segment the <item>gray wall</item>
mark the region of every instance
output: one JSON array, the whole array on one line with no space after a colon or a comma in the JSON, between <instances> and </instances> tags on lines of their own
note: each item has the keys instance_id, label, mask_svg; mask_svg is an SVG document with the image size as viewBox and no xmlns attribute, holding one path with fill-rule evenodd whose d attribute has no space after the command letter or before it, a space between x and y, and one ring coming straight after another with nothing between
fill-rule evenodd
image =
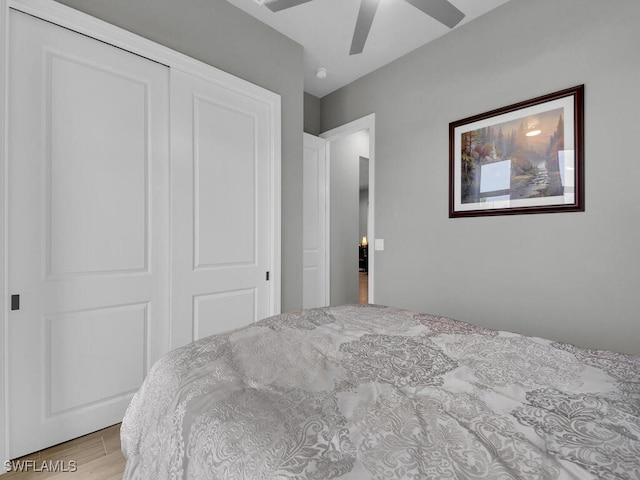
<instances>
[{"instance_id":1,"label":"gray wall","mask_svg":"<svg viewBox=\"0 0 640 480\"><path fill-rule=\"evenodd\" d=\"M302 163L303 95L303 50L301 46L223 0L96 0L58 0L64 4L111 23L223 70L281 95L282 105L282 311L289 311L302 307Z\"/></svg>"},{"instance_id":2,"label":"gray wall","mask_svg":"<svg viewBox=\"0 0 640 480\"><path fill-rule=\"evenodd\" d=\"M449 316L485 326L556 339L582 345L640 354L640 204L638 186L640 171L636 142L640 128L640 3L636 0L605 2L598 0L513 0L503 6L326 97L322 101L322 130L327 130L375 111L376 117L376 236L385 239L385 251L376 253L376 302ZM586 212L575 213L448 219L448 123L453 121L582 83L585 87L585 136Z\"/></svg>"},{"instance_id":3,"label":"gray wall","mask_svg":"<svg viewBox=\"0 0 640 480\"><path fill-rule=\"evenodd\" d=\"M351 135L331 141L330 179L330 305L339 305L358 302L359 224L359 170L360 160L359 142L356 135Z\"/></svg>"},{"instance_id":4,"label":"gray wall","mask_svg":"<svg viewBox=\"0 0 640 480\"><path fill-rule=\"evenodd\" d=\"M304 94L304 132L317 136L321 133L320 129L321 113L321 100L313 95L306 92Z\"/></svg>"}]
</instances>

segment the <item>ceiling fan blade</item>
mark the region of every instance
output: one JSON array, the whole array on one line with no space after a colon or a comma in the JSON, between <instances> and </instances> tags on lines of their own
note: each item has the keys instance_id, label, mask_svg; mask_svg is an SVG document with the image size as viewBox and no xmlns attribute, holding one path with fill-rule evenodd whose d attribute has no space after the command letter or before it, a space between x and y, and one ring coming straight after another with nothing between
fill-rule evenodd
<instances>
[{"instance_id":1,"label":"ceiling fan blade","mask_svg":"<svg viewBox=\"0 0 640 480\"><path fill-rule=\"evenodd\" d=\"M358 54L362 53L379 3L379 0L361 0L360 10L359 11L355 28L350 51L350 55Z\"/></svg>"},{"instance_id":2,"label":"ceiling fan blade","mask_svg":"<svg viewBox=\"0 0 640 480\"><path fill-rule=\"evenodd\" d=\"M448 1L446 0L406 0L406 1L436 20L450 28L452 28L458 24L466 15Z\"/></svg>"},{"instance_id":3,"label":"ceiling fan blade","mask_svg":"<svg viewBox=\"0 0 640 480\"><path fill-rule=\"evenodd\" d=\"M276 0L265 4L265 6L273 12L278 12L278 11L297 6L308 2L312 0Z\"/></svg>"}]
</instances>

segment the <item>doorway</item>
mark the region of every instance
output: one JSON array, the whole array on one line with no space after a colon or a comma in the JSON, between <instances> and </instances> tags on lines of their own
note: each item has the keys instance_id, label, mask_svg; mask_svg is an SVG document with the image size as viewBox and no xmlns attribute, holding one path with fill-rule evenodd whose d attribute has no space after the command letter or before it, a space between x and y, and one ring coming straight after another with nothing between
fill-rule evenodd
<instances>
[{"instance_id":1,"label":"doorway","mask_svg":"<svg viewBox=\"0 0 640 480\"><path fill-rule=\"evenodd\" d=\"M375 236L375 113L323 133L319 136L327 140L327 176L328 182L327 209L327 275L329 286L328 305L338 305L348 303L374 302L375 270L375 258L372 240Z\"/></svg>"},{"instance_id":2,"label":"doorway","mask_svg":"<svg viewBox=\"0 0 640 480\"><path fill-rule=\"evenodd\" d=\"M359 225L358 266L359 277L358 280L358 304L368 304L368 251L369 247L367 234L369 201L369 158L360 155L359 160Z\"/></svg>"},{"instance_id":3,"label":"doorway","mask_svg":"<svg viewBox=\"0 0 640 480\"><path fill-rule=\"evenodd\" d=\"M361 170L368 171L369 143L369 134L365 129L354 133L337 138L330 143L330 160L329 190L330 202L329 214L330 220L330 283L331 305L355 304L360 302L360 282L368 280L368 245L365 217L361 228L361 204L368 205L368 198L361 200L361 196L368 191L368 177L361 181L360 176ZM363 300L368 301L368 290L367 295Z\"/></svg>"}]
</instances>

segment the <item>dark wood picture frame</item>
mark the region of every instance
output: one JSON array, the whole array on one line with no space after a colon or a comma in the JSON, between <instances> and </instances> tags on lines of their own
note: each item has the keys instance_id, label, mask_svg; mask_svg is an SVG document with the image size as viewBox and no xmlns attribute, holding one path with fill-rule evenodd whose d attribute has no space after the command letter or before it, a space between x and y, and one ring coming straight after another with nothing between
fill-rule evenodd
<instances>
[{"instance_id":1,"label":"dark wood picture frame","mask_svg":"<svg viewBox=\"0 0 640 480\"><path fill-rule=\"evenodd\" d=\"M463 217L584 211L583 109L584 105L584 84L573 87L453 122L449 124L449 218Z\"/></svg>"}]
</instances>

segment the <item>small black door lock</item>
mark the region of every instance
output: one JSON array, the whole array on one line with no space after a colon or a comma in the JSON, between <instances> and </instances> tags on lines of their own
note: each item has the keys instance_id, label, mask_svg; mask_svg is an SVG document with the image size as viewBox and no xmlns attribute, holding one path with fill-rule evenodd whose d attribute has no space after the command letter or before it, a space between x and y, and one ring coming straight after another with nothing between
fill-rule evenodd
<instances>
[{"instance_id":1,"label":"small black door lock","mask_svg":"<svg viewBox=\"0 0 640 480\"><path fill-rule=\"evenodd\" d=\"M11 309L12 311L21 309L20 308L20 295L11 295Z\"/></svg>"}]
</instances>

